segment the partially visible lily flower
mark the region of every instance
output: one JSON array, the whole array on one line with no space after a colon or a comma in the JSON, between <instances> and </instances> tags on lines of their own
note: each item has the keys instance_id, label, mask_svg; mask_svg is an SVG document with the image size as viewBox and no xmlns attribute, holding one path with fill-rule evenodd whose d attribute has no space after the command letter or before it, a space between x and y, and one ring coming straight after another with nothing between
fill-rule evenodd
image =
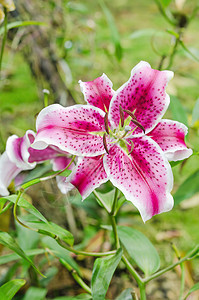
<instances>
[{"instance_id":1,"label":"partially visible lily flower","mask_svg":"<svg viewBox=\"0 0 199 300\"><path fill-rule=\"evenodd\" d=\"M186 126L178 122L166 120L161 120L168 107L170 99L165 91L167 83L173 76L172 71L163 71L153 70L147 62L141 62L132 70L130 79L120 88L115 93L112 88L112 84L105 74L91 82L80 82L80 86L88 105L76 105L65 108L57 104L52 105L43 109L38 116L36 124L37 134L32 147L39 149L44 149L50 145L72 154L85 157L80 159L70 179L72 184L78 188L84 200L98 186L108 180L112 182L114 186L120 189L128 200L132 202L139 210L144 221L150 219L153 215L170 210L173 205L173 198L170 193L173 186L173 175L168 159L177 160L187 158L192 154L192 150L187 148L184 141L187 130Z\"/></svg>"},{"instance_id":2,"label":"partially visible lily flower","mask_svg":"<svg viewBox=\"0 0 199 300\"><path fill-rule=\"evenodd\" d=\"M0 24L4 21L5 15L0 5Z\"/></svg>"},{"instance_id":3,"label":"partially visible lily flower","mask_svg":"<svg viewBox=\"0 0 199 300\"><path fill-rule=\"evenodd\" d=\"M11 0L0 0L0 4L7 9L8 12L13 11L16 9L14 2Z\"/></svg>"},{"instance_id":4,"label":"partially visible lily flower","mask_svg":"<svg viewBox=\"0 0 199 300\"><path fill-rule=\"evenodd\" d=\"M51 160L52 164L53 171L58 171L66 168L69 164L71 160L72 159L67 156L66 155L64 156L59 156ZM62 176L56 176L57 185L60 190L62 194L67 194L73 187L73 185L68 181L66 184L66 177ZM69 168L67 169L72 170L74 166L74 163L72 163L69 167Z\"/></svg>"},{"instance_id":5,"label":"partially visible lily flower","mask_svg":"<svg viewBox=\"0 0 199 300\"><path fill-rule=\"evenodd\" d=\"M70 160L69 156L58 149L50 147L48 147L44 150L36 150L31 147L31 143L32 144L35 138L35 133L29 129L24 136L19 138L18 136L14 135L10 136L7 141L6 147L6 151L0 156L0 195L5 196L9 195L8 187L13 179L21 172L27 170L34 169L37 163L41 163L47 160L57 159L63 156L63 160L68 164Z\"/></svg>"}]
</instances>

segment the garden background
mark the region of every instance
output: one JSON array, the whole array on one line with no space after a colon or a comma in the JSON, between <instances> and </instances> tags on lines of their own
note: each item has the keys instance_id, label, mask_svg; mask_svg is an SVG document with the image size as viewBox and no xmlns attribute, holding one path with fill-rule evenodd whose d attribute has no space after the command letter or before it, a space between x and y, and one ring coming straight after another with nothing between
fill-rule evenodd
<instances>
[{"instance_id":1,"label":"garden background","mask_svg":"<svg viewBox=\"0 0 199 300\"><path fill-rule=\"evenodd\" d=\"M131 69L141 60L147 61L155 69L168 69L174 71L174 78L169 84L167 91L171 98L171 103L165 117L169 119L178 120L190 128L186 141L188 146L193 149L194 155L181 163L172 165L175 185L172 193L176 204L172 211L155 216L144 224L132 203L123 205L117 217L118 224L130 226L139 230L147 236L155 246L161 258L161 267L177 260L175 249L177 248L181 256L199 243L199 155L199 41L198 37L199 19L199 5L197 0L187 1L180 0L132 1L128 0L102 1L52 1L36 1L19 0L15 2L17 10L8 13L8 24L16 24L8 32L1 68L0 95L0 153L4 151L7 138L14 133L22 137L27 129L35 130L35 119L38 113L44 106L44 96L43 89L47 89L51 92L48 98L49 104L59 103L65 106L84 102L78 81L90 81L104 73L112 79L114 91L128 80ZM29 188L25 198L31 203L49 220L71 231L79 248L89 251L110 250L110 243L106 229L101 224L107 225L107 216L92 196L83 202L78 194L62 195L57 187L54 179ZM11 251L1 245L0 272L0 285L15 278L25 278L28 283L16 294L15 299L54 299L61 296L74 297L82 293L82 289L52 254L33 256L35 262L48 278L43 278L36 274L26 261L6 258ZM0 229L14 236L23 250L40 249L44 247L56 250L56 245L47 237L26 229L15 223L12 212L10 209L0 216ZM147 286L148 299L178 299L179 295L181 270L180 267L162 275ZM122 266L116 271L107 294L107 299L115 299L124 288L136 288L135 283ZM185 272L185 290L188 291L199 278L199 262L197 258L184 264ZM72 257L77 260L86 281L90 281L94 259L76 255ZM48 165L38 167L29 173L29 179L43 175L48 169ZM4 32L4 22L0 28L1 44ZM110 190L107 184L102 193Z\"/></svg>"}]
</instances>

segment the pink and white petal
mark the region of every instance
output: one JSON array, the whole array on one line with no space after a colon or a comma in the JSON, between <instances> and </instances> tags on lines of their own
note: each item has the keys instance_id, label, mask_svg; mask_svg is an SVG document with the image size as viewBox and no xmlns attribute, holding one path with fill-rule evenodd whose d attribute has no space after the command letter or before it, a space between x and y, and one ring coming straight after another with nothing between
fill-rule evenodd
<instances>
[{"instance_id":1,"label":"pink and white petal","mask_svg":"<svg viewBox=\"0 0 199 300\"><path fill-rule=\"evenodd\" d=\"M16 166L16 164L11 161L10 160L6 152L4 152L0 157L0 195L3 196L8 196L9 194L9 193L8 189L7 189L11 182L22 170Z\"/></svg>"},{"instance_id":2,"label":"pink and white petal","mask_svg":"<svg viewBox=\"0 0 199 300\"><path fill-rule=\"evenodd\" d=\"M109 108L110 102L114 94L114 90L112 88L113 85L109 78L104 74L100 77L99 77L92 81L86 82L79 81L80 87L82 92L84 96L85 101L89 104L99 108L106 112L107 110L108 112Z\"/></svg>"},{"instance_id":3,"label":"pink and white petal","mask_svg":"<svg viewBox=\"0 0 199 300\"><path fill-rule=\"evenodd\" d=\"M185 137L188 131L188 128L183 124L179 122L170 120L162 119L157 125L148 135L149 136L160 146L169 161L175 161L184 159L189 157L193 152L191 149L188 149L185 143Z\"/></svg>"},{"instance_id":4,"label":"pink and white petal","mask_svg":"<svg viewBox=\"0 0 199 300\"><path fill-rule=\"evenodd\" d=\"M77 164L71 175L68 178L68 179L72 185L76 187L79 191L81 195L83 200L87 198L94 190L102 184L108 181L108 178L103 166L103 158L102 156L98 156L96 157L90 157L92 158L86 157L79 157L78 160Z\"/></svg>"},{"instance_id":5,"label":"pink and white petal","mask_svg":"<svg viewBox=\"0 0 199 300\"><path fill-rule=\"evenodd\" d=\"M61 155L63 155L63 151L60 151L60 149L56 147L54 147L48 146L48 147L42 150L38 150L31 147L28 150L30 154L28 161L30 163L35 162L39 163L43 162L47 160L50 160L57 157ZM65 152L65 155L69 154Z\"/></svg>"},{"instance_id":6,"label":"pink and white petal","mask_svg":"<svg viewBox=\"0 0 199 300\"><path fill-rule=\"evenodd\" d=\"M19 137L15 135L10 136L7 141L6 147L6 151L9 158L12 162L16 164L17 167L23 169L23 170L30 169L35 167L36 163L29 163L29 158L30 154L28 150L35 137L35 133L31 130L28 130L23 137Z\"/></svg>"},{"instance_id":7,"label":"pink and white petal","mask_svg":"<svg viewBox=\"0 0 199 300\"><path fill-rule=\"evenodd\" d=\"M121 148L117 144L110 149L110 155L104 155L104 168L109 178L113 185L120 189L128 200L132 202L136 206L140 213L144 222L151 218L152 216L172 209L173 205L173 198L170 193L173 185L173 177L170 165L163 152L157 144L153 140L146 136L132 139L134 146L133 152L129 155ZM128 146L129 150L130 152L130 146Z\"/></svg>"},{"instance_id":8,"label":"pink and white petal","mask_svg":"<svg viewBox=\"0 0 199 300\"><path fill-rule=\"evenodd\" d=\"M66 168L69 163L70 163L71 160L72 159L66 156L62 156L52 159L53 171L58 171ZM66 177L60 176L56 176L56 179L59 190L60 188L61 193L65 194L73 188L73 186L70 182L66 182ZM74 163L72 163L69 167L69 168L71 171L74 167Z\"/></svg>"},{"instance_id":9,"label":"pink and white petal","mask_svg":"<svg viewBox=\"0 0 199 300\"><path fill-rule=\"evenodd\" d=\"M129 110L134 113L137 119L142 125L147 133L153 129L162 117L167 109L170 101L168 94L166 94L165 90L168 82L173 76L173 72L169 71L160 71L152 69L150 65L146 62L142 61L134 67L131 72L131 76L129 80L121 87L116 91L111 101L109 111L109 115L111 123L116 127L119 125L120 116L119 111L120 104L122 108ZM134 135L142 135L142 131L139 127L134 131ZM137 127L131 121L130 126L134 129ZM128 116L128 115L125 111L124 116L125 120Z\"/></svg>"},{"instance_id":10,"label":"pink and white petal","mask_svg":"<svg viewBox=\"0 0 199 300\"><path fill-rule=\"evenodd\" d=\"M95 132L105 132L104 123L104 117L105 113L100 109L89 105L75 105L71 107L63 107L58 104L54 104L43 109L38 116L36 123L37 133L35 140L31 147L38 149L44 149L49 145L58 147L60 150L68 152L73 155L96 156L105 153L105 150L103 144L103 138Z\"/></svg>"}]
</instances>

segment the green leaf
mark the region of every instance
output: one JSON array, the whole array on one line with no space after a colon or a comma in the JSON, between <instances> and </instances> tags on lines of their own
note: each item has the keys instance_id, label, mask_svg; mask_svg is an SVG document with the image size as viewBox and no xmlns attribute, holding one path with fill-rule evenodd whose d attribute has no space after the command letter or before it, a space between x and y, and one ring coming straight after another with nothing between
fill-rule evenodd
<instances>
[{"instance_id":1,"label":"green leaf","mask_svg":"<svg viewBox=\"0 0 199 300\"><path fill-rule=\"evenodd\" d=\"M74 242L74 238L72 234L70 232L56 224L52 222L46 223L38 221L33 221L35 222L28 222L28 225L38 230L38 232L42 234L52 236L50 237L54 238L57 236L62 240L68 244L68 245L72 246Z\"/></svg>"},{"instance_id":2,"label":"green leaf","mask_svg":"<svg viewBox=\"0 0 199 300\"><path fill-rule=\"evenodd\" d=\"M44 300L47 293L47 290L43 288L31 287L27 290L27 291L24 297L23 296L23 300Z\"/></svg>"},{"instance_id":3,"label":"green leaf","mask_svg":"<svg viewBox=\"0 0 199 300\"><path fill-rule=\"evenodd\" d=\"M81 294L77 296L73 297L74 296L69 296L57 297L52 300L92 300L92 299L91 295L87 294L83 293L85 294Z\"/></svg>"},{"instance_id":4,"label":"green leaf","mask_svg":"<svg viewBox=\"0 0 199 300\"><path fill-rule=\"evenodd\" d=\"M41 220L47 223L48 222L44 216L32 205L26 200L24 198L20 197L20 198L17 205L23 208L36 217ZM5 199L10 202L15 203L17 198L17 195L11 195L9 196L5 196L7 197L0 198L0 204L1 202L1 201L5 201Z\"/></svg>"},{"instance_id":5,"label":"green leaf","mask_svg":"<svg viewBox=\"0 0 199 300\"><path fill-rule=\"evenodd\" d=\"M199 97L196 101L195 105L193 109L192 116L192 125L194 126L196 123L196 121L198 126L196 127L199 128Z\"/></svg>"},{"instance_id":6,"label":"green leaf","mask_svg":"<svg viewBox=\"0 0 199 300\"><path fill-rule=\"evenodd\" d=\"M45 26L48 25L42 22L36 21L17 21L15 22L9 23L7 26L7 30L9 30L15 28L26 26L35 25ZM0 34L1 36L4 32L4 28L3 26L0 30Z\"/></svg>"},{"instance_id":7,"label":"green leaf","mask_svg":"<svg viewBox=\"0 0 199 300\"><path fill-rule=\"evenodd\" d=\"M123 226L117 226L118 230L118 234L121 241L123 245L126 249L129 255L137 265L145 274L147 276L154 273L155 272L159 269L160 265L160 259L158 254L156 250L152 244L145 235L138 231L132 228Z\"/></svg>"},{"instance_id":8,"label":"green leaf","mask_svg":"<svg viewBox=\"0 0 199 300\"><path fill-rule=\"evenodd\" d=\"M157 30L152 28L147 28L145 29L136 30L128 37L131 39L141 38L147 36L145 37L150 37L157 33Z\"/></svg>"},{"instance_id":9,"label":"green leaf","mask_svg":"<svg viewBox=\"0 0 199 300\"><path fill-rule=\"evenodd\" d=\"M97 192L97 193L104 202L106 205L109 211L111 212L114 199L115 191L115 189L112 190L106 193ZM126 200L127 199L123 196L120 196L117 202L116 207L116 213L123 204ZM96 196L96 199L98 202L100 206L102 206L100 202L98 200Z\"/></svg>"},{"instance_id":10,"label":"green leaf","mask_svg":"<svg viewBox=\"0 0 199 300\"><path fill-rule=\"evenodd\" d=\"M53 239L47 236L45 236L42 240L43 244L50 249L54 251L53 252L58 259L62 258L64 260L81 276L80 270L78 265L75 261L70 255L70 252L67 250L63 248Z\"/></svg>"},{"instance_id":11,"label":"green leaf","mask_svg":"<svg viewBox=\"0 0 199 300\"><path fill-rule=\"evenodd\" d=\"M3 209L5 204L7 201L8 200L4 198L0 198L0 213L1 213Z\"/></svg>"},{"instance_id":12,"label":"green leaf","mask_svg":"<svg viewBox=\"0 0 199 300\"><path fill-rule=\"evenodd\" d=\"M99 0L99 3L105 15L107 22L109 26L110 31L112 39L115 49L115 53L116 57L119 61L122 59L123 53L122 46L121 46L119 34L116 26L115 23L114 19L109 9L108 8L105 4L103 0Z\"/></svg>"},{"instance_id":13,"label":"green leaf","mask_svg":"<svg viewBox=\"0 0 199 300\"><path fill-rule=\"evenodd\" d=\"M199 290L199 282L195 284L189 291L185 297L184 300L186 300L189 295L193 292L197 290Z\"/></svg>"},{"instance_id":14,"label":"green leaf","mask_svg":"<svg viewBox=\"0 0 199 300\"><path fill-rule=\"evenodd\" d=\"M198 170L195 172L186 179L180 186L174 195L175 206L181 202L186 199L188 199L195 195L195 194L199 192L199 170Z\"/></svg>"},{"instance_id":15,"label":"green leaf","mask_svg":"<svg viewBox=\"0 0 199 300\"><path fill-rule=\"evenodd\" d=\"M113 275L121 259L122 255L122 248L118 249L115 255L110 257L111 256L104 258L97 258L95 261L92 275L91 284L91 289L93 300L104 300L110 283Z\"/></svg>"},{"instance_id":16,"label":"green leaf","mask_svg":"<svg viewBox=\"0 0 199 300\"><path fill-rule=\"evenodd\" d=\"M71 173L72 171L68 169L64 170L61 174L60 172L59 176L68 177Z\"/></svg>"},{"instance_id":17,"label":"green leaf","mask_svg":"<svg viewBox=\"0 0 199 300\"><path fill-rule=\"evenodd\" d=\"M188 126L188 122L187 117L185 110L180 101L176 96L171 95L170 98L170 105L169 107L172 113L172 116L174 120L181 122L187 126Z\"/></svg>"},{"instance_id":18,"label":"green leaf","mask_svg":"<svg viewBox=\"0 0 199 300\"><path fill-rule=\"evenodd\" d=\"M132 288L128 288L124 290L116 299L117 300L132 300L133 298L132 297L133 289Z\"/></svg>"},{"instance_id":19,"label":"green leaf","mask_svg":"<svg viewBox=\"0 0 199 300\"><path fill-rule=\"evenodd\" d=\"M14 253L13 254L9 254L1 256L0 257L0 265L5 264L9 262L14 261L21 259L22 258L18 255ZM29 250L25 251L26 256L33 256L41 254L46 253L46 250L44 249L32 249L34 250Z\"/></svg>"},{"instance_id":20,"label":"green leaf","mask_svg":"<svg viewBox=\"0 0 199 300\"><path fill-rule=\"evenodd\" d=\"M172 0L161 0L162 5L165 7L166 7L170 4Z\"/></svg>"},{"instance_id":21,"label":"green leaf","mask_svg":"<svg viewBox=\"0 0 199 300\"><path fill-rule=\"evenodd\" d=\"M0 231L0 244L1 244L15 252L24 259L28 262L29 262L32 267L41 275L43 276L39 270L37 268L32 261L25 253L20 247L14 239L6 232L4 232Z\"/></svg>"},{"instance_id":22,"label":"green leaf","mask_svg":"<svg viewBox=\"0 0 199 300\"><path fill-rule=\"evenodd\" d=\"M181 160L179 161L173 161L169 162L172 168L179 164L183 162L185 160Z\"/></svg>"},{"instance_id":23,"label":"green leaf","mask_svg":"<svg viewBox=\"0 0 199 300\"><path fill-rule=\"evenodd\" d=\"M25 286L26 281L22 279L15 279L6 283L2 286L0 288L0 299L3 300L11 300L18 291L24 284Z\"/></svg>"}]
</instances>

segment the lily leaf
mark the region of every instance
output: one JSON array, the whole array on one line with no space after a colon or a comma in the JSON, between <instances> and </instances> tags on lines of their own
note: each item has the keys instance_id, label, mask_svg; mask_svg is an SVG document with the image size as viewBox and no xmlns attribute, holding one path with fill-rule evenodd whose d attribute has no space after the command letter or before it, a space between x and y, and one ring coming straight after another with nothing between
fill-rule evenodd
<instances>
[{"instance_id":1,"label":"lily leaf","mask_svg":"<svg viewBox=\"0 0 199 300\"><path fill-rule=\"evenodd\" d=\"M33 222L28 222L28 225L33 228L37 229L39 233L46 235L48 235L54 238L57 236L62 240L68 244L68 245L72 246L74 242L74 240L73 236L70 232L56 224L52 222L44 223L45 222L35 221Z\"/></svg>"},{"instance_id":2,"label":"lily leaf","mask_svg":"<svg viewBox=\"0 0 199 300\"><path fill-rule=\"evenodd\" d=\"M191 288L187 294L184 299L185 300L187 299L189 295L197 290L199 290L199 282L197 283Z\"/></svg>"},{"instance_id":3,"label":"lily leaf","mask_svg":"<svg viewBox=\"0 0 199 300\"><path fill-rule=\"evenodd\" d=\"M195 194L199 192L199 170L198 170L195 172L186 179L180 186L174 195L175 205L179 204L181 202L186 199L188 199L195 195Z\"/></svg>"},{"instance_id":4,"label":"lily leaf","mask_svg":"<svg viewBox=\"0 0 199 300\"><path fill-rule=\"evenodd\" d=\"M24 198L20 197L20 198L17 205L23 208L28 211L28 212L36 217L41 220L47 223L48 222L46 218L31 204L26 200ZM17 198L17 195L11 195L9 196L5 196L7 197L0 198L0 203L5 201L5 199L10 202L15 203Z\"/></svg>"},{"instance_id":5,"label":"lily leaf","mask_svg":"<svg viewBox=\"0 0 199 300\"><path fill-rule=\"evenodd\" d=\"M7 247L16 253L28 262L39 274L43 276L43 275L37 268L32 261L25 253L20 247L16 241L6 232L4 232L0 231L0 244L5 245L3 246Z\"/></svg>"},{"instance_id":6,"label":"lily leaf","mask_svg":"<svg viewBox=\"0 0 199 300\"><path fill-rule=\"evenodd\" d=\"M122 248L118 249L115 255L104 258L97 258L95 261L92 275L91 284L91 289L93 300L104 300L110 283L113 275L121 259L122 255Z\"/></svg>"},{"instance_id":7,"label":"lily leaf","mask_svg":"<svg viewBox=\"0 0 199 300\"><path fill-rule=\"evenodd\" d=\"M9 262L14 261L21 259L21 258L18 254L14 253L13 254L9 254L3 255L0 256L0 265L5 264ZM46 253L46 250L44 249L32 249L34 250L29 250L25 251L25 254L28 256L33 256L41 254Z\"/></svg>"},{"instance_id":8,"label":"lily leaf","mask_svg":"<svg viewBox=\"0 0 199 300\"><path fill-rule=\"evenodd\" d=\"M138 266L145 274L147 276L154 273L155 272L159 269L160 265L160 259L158 254L156 250L152 244L145 235L138 231L132 228L123 226L118 226L117 225L119 238L126 249L129 255Z\"/></svg>"},{"instance_id":9,"label":"lily leaf","mask_svg":"<svg viewBox=\"0 0 199 300\"><path fill-rule=\"evenodd\" d=\"M0 287L0 299L3 300L11 300L18 291L24 284L25 286L26 281L22 279L15 279L6 283Z\"/></svg>"},{"instance_id":10,"label":"lily leaf","mask_svg":"<svg viewBox=\"0 0 199 300\"><path fill-rule=\"evenodd\" d=\"M122 58L123 53L122 46L121 46L119 34L116 26L115 23L114 19L110 11L106 5L105 4L103 0L99 0L100 5L104 13L108 23L111 34L112 40L115 48L115 52L116 58L120 61Z\"/></svg>"},{"instance_id":11,"label":"lily leaf","mask_svg":"<svg viewBox=\"0 0 199 300\"><path fill-rule=\"evenodd\" d=\"M26 26L35 25L45 26L48 25L42 22L36 21L17 21L15 22L9 23L7 26L7 30L9 30L15 28ZM3 26L0 30L0 34L1 36L4 32L4 28Z\"/></svg>"},{"instance_id":12,"label":"lily leaf","mask_svg":"<svg viewBox=\"0 0 199 300\"><path fill-rule=\"evenodd\" d=\"M185 110L180 101L176 96L171 95L170 98L170 105L169 107L172 113L172 116L174 120L181 122L187 126L188 126L188 122L187 117Z\"/></svg>"},{"instance_id":13,"label":"lily leaf","mask_svg":"<svg viewBox=\"0 0 199 300\"><path fill-rule=\"evenodd\" d=\"M25 300L44 300L47 293L47 290L43 288L34 287L30 287L27 291L24 298L22 299Z\"/></svg>"},{"instance_id":14,"label":"lily leaf","mask_svg":"<svg viewBox=\"0 0 199 300\"><path fill-rule=\"evenodd\" d=\"M198 125L199 121L199 98L198 98L193 109L192 116L192 125L195 127L196 124ZM196 126L198 129L199 127L199 126Z\"/></svg>"},{"instance_id":15,"label":"lily leaf","mask_svg":"<svg viewBox=\"0 0 199 300\"><path fill-rule=\"evenodd\" d=\"M124 290L116 299L117 300L133 300L132 296L133 292L133 289L132 288L128 288Z\"/></svg>"}]
</instances>

